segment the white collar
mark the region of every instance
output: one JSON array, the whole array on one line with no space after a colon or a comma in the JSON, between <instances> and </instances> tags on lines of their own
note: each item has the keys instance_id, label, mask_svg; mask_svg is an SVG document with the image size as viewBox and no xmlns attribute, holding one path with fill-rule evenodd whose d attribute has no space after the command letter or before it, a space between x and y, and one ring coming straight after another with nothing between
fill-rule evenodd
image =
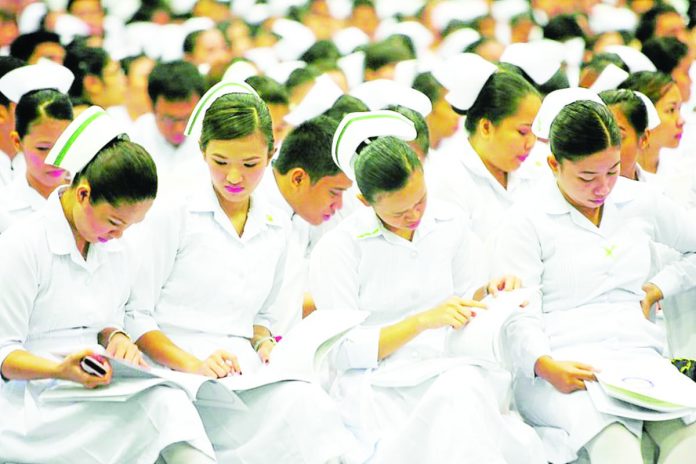
<instances>
[{"instance_id":1,"label":"white collar","mask_svg":"<svg viewBox=\"0 0 696 464\"><path fill-rule=\"evenodd\" d=\"M508 173L507 177L508 187L506 190L489 171L480 157L473 147L468 137L464 137L464 143L460 146L463 148L456 153L462 164L473 174L487 181L495 189L502 194L508 194L514 191L519 183L529 178L528 173L520 167L515 171Z\"/></svg>"},{"instance_id":2,"label":"white collar","mask_svg":"<svg viewBox=\"0 0 696 464\"><path fill-rule=\"evenodd\" d=\"M17 176L7 187L5 191L5 204L9 212L28 208L34 211L36 211L44 207L47 200L38 193L34 188L30 187L25 176Z\"/></svg>"}]
</instances>

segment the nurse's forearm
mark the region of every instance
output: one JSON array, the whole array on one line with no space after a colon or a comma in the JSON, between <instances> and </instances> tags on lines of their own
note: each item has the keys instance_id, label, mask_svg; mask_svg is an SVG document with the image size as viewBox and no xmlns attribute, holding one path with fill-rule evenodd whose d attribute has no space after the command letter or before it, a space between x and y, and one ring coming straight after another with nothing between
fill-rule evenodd
<instances>
[{"instance_id":1,"label":"nurse's forearm","mask_svg":"<svg viewBox=\"0 0 696 464\"><path fill-rule=\"evenodd\" d=\"M202 364L202 361L174 344L163 332L156 330L145 333L139 338L136 343L142 352L146 354L158 363L178 371L189 372L196 372Z\"/></svg>"},{"instance_id":2,"label":"nurse's forearm","mask_svg":"<svg viewBox=\"0 0 696 464\"><path fill-rule=\"evenodd\" d=\"M413 315L393 325L382 328L380 332L378 355L379 360L384 359L395 352L422 332L421 324L418 321L417 315Z\"/></svg>"},{"instance_id":3,"label":"nurse's forearm","mask_svg":"<svg viewBox=\"0 0 696 464\"><path fill-rule=\"evenodd\" d=\"M58 378L59 370L59 363L54 362L44 358L36 356L24 350L18 350L9 354L5 359L2 365L2 375L5 379L12 380L33 380L54 378Z\"/></svg>"}]
</instances>

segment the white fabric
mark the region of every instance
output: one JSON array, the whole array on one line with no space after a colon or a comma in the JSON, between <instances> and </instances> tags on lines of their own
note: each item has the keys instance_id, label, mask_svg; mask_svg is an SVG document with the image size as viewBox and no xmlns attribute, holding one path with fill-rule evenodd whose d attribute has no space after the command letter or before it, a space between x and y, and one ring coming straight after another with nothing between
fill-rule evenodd
<instances>
[{"instance_id":1,"label":"white fabric","mask_svg":"<svg viewBox=\"0 0 696 464\"><path fill-rule=\"evenodd\" d=\"M527 194L539 180L550 176L550 171L546 165L531 165L533 160L527 160L519 169L508 174L507 189L502 186L487 169L479 156L475 151L466 137L461 137L454 147L457 151L439 149L429 154L430 164L425 172L430 195L434 198L447 201L460 207L466 214L476 235L485 243L501 224L508 210L518 198ZM531 166L525 166L528 162Z\"/></svg>"},{"instance_id":2,"label":"white fabric","mask_svg":"<svg viewBox=\"0 0 696 464\"><path fill-rule=\"evenodd\" d=\"M674 274L665 269L649 280L659 286L667 296L694 285L696 277L696 221L689 217L675 204L639 183L621 177L604 205L600 227L596 227L564 199L554 182L544 183L534 201L518 207L511 213L493 248L492 271L518 275L527 286L541 285L543 293L541 304L532 304L515 314L502 329L509 359L517 374L515 393L520 412L533 425L561 428L565 439L547 443L551 446L565 447L567 460L575 459L575 453L597 433L610 423L620 421L635 434L640 435L641 422L598 413L584 391L563 395L545 381L535 378L534 367L536 360L543 355L550 355L556 359L580 361L601 367L601 362L635 357L660 359L664 345L664 334L660 328L644 318L639 303L644 296L641 286L650 278L650 241L665 243L683 252L692 252L682 260L673 264Z\"/></svg>"},{"instance_id":3,"label":"white fabric","mask_svg":"<svg viewBox=\"0 0 696 464\"><path fill-rule=\"evenodd\" d=\"M593 101L601 105L605 105L596 93L588 89L577 87L557 90L550 93L545 97L532 125L532 130L537 137L544 140L549 140L551 127L555 119L565 106L569 105L577 101L586 100Z\"/></svg>"},{"instance_id":4,"label":"white fabric","mask_svg":"<svg viewBox=\"0 0 696 464\"><path fill-rule=\"evenodd\" d=\"M462 53L448 57L432 69L433 76L449 91L445 97L448 103L462 110L468 110L474 104L486 82L498 69L496 65L473 53Z\"/></svg>"},{"instance_id":5,"label":"white fabric","mask_svg":"<svg viewBox=\"0 0 696 464\"><path fill-rule=\"evenodd\" d=\"M67 68L48 60L32 65L23 66L6 73L0 80L0 92L6 96L11 102L18 103L22 96L32 91L43 89L54 89L62 93L67 94L75 78L74 74Z\"/></svg>"},{"instance_id":6,"label":"white fabric","mask_svg":"<svg viewBox=\"0 0 696 464\"><path fill-rule=\"evenodd\" d=\"M148 113L137 119L134 125L132 140L142 145L148 152L156 164L158 177L158 199L173 196L181 197L186 195L199 185L209 183L209 172L199 148L197 141L194 137L187 137L182 144L178 146L171 145L158 130L153 113Z\"/></svg>"},{"instance_id":7,"label":"white fabric","mask_svg":"<svg viewBox=\"0 0 696 464\"><path fill-rule=\"evenodd\" d=\"M30 187L25 177L17 177L12 183L0 190L0 234L7 230L10 225L17 220L27 216L43 208L46 201L37 191Z\"/></svg>"},{"instance_id":8,"label":"white fabric","mask_svg":"<svg viewBox=\"0 0 696 464\"><path fill-rule=\"evenodd\" d=\"M49 200L45 209L0 236L0 274L3 282L13 282L0 292L0 366L12 351L25 349L37 355L57 360L54 353L95 345L97 332L106 327L122 327L124 307L130 295L131 283L129 277L135 277L136 265L131 251L120 241L91 245L86 261L78 251L70 227L65 219L56 191ZM0 425L0 445L3 460L18 462L34 462L71 463L85 461L103 463L130 462L148 464L154 461L161 450L171 443L187 441L212 457L212 449L193 406L183 392L166 388L154 388L124 402L114 403L81 402L61 404L40 402L37 397L52 381L9 381L0 386L0 409L4 414Z\"/></svg>"},{"instance_id":9,"label":"white fabric","mask_svg":"<svg viewBox=\"0 0 696 464\"><path fill-rule=\"evenodd\" d=\"M254 324L272 328L275 318L270 312L279 290L283 273L290 224L282 213L254 195L242 237L237 234L209 185L192 196L182 205L160 211L147 226L152 238L145 261L151 263L152 280L144 279L128 309L127 329L135 339L147 331L162 329L179 346L203 360L218 348L227 350L238 356L243 373L260 368L260 360L249 343ZM220 462L233 463L248 462L322 463L345 452L352 444L351 437L340 422L340 417L324 392L315 386L305 383L285 382L241 393L248 411L222 415L218 409L199 408Z\"/></svg>"},{"instance_id":10,"label":"white fabric","mask_svg":"<svg viewBox=\"0 0 696 464\"><path fill-rule=\"evenodd\" d=\"M384 360L378 361L379 329L397 322L414 313L431 308L453 295L468 297L485 282L485 272L477 240L455 208L431 201L411 242L386 230L370 207L358 211L322 238L313 253L310 266L310 288L318 310L357 309L369 311L370 315L363 325L353 330L336 350L334 363L339 375L332 388L332 394L340 406L345 421L361 442L361 447L352 454L350 462L388 462L455 462L528 463L541 462L538 441L521 422L511 422L499 413L506 408L498 404L493 389L483 378L495 373L468 366L466 360L444 357L444 340L446 329L431 330L422 333ZM465 448L450 434L463 432L468 438Z\"/></svg>"},{"instance_id":11,"label":"white fabric","mask_svg":"<svg viewBox=\"0 0 696 464\"><path fill-rule=\"evenodd\" d=\"M21 153L16 154L12 159L2 151L0 151L0 187L7 186L16 178L25 176L26 170L26 162L23 154Z\"/></svg>"},{"instance_id":12,"label":"white fabric","mask_svg":"<svg viewBox=\"0 0 696 464\"><path fill-rule=\"evenodd\" d=\"M628 67L630 72L634 73L642 71L656 71L656 67L648 57L638 50L629 46L621 45L612 45L605 47L604 52L617 54Z\"/></svg>"}]
</instances>

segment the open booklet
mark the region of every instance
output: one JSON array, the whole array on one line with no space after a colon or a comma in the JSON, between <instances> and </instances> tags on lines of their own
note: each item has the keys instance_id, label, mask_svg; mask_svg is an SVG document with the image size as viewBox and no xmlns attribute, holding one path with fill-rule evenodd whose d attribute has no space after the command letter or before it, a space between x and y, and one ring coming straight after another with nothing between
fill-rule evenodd
<instances>
[{"instance_id":1,"label":"open booklet","mask_svg":"<svg viewBox=\"0 0 696 464\"><path fill-rule=\"evenodd\" d=\"M237 375L219 379L212 379L200 375L177 372L164 368L157 367L143 368L109 358L113 370L112 383L104 388L86 389L75 382L57 381L39 395L44 402L86 401L123 401L151 387L163 385L179 388L186 392L191 400L200 404L222 406L230 409L245 410L246 406L236 393L285 380L315 381L318 367L331 349L351 329L365 320L367 312L347 310L316 311L292 328L275 347L271 356L271 362L241 376Z\"/></svg>"},{"instance_id":2,"label":"open booklet","mask_svg":"<svg viewBox=\"0 0 696 464\"><path fill-rule=\"evenodd\" d=\"M667 359L657 359L651 360L617 362L600 366L602 370L596 373L597 383L589 382L587 386L590 396L598 410L619 416L645 420L667 420L696 414L696 384L677 370Z\"/></svg>"},{"instance_id":3,"label":"open booklet","mask_svg":"<svg viewBox=\"0 0 696 464\"><path fill-rule=\"evenodd\" d=\"M502 361L500 342L500 330L503 324L510 315L523 306L532 302L539 297L540 286L536 286L512 291L499 292L495 297L490 295L484 298L481 302L487 304L487 309L476 309L476 316L465 326L458 330L449 330L445 344L445 348L448 354L456 356L467 356L492 363L498 363Z\"/></svg>"}]
</instances>

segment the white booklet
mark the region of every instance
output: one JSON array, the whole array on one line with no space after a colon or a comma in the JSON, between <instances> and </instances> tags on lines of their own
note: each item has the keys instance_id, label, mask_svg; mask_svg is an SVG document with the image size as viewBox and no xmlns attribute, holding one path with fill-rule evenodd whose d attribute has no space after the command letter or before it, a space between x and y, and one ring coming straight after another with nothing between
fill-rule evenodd
<instances>
[{"instance_id":1,"label":"white booklet","mask_svg":"<svg viewBox=\"0 0 696 464\"><path fill-rule=\"evenodd\" d=\"M602 365L600 371L596 373L597 380L603 391L607 396L648 410L666 413L686 412L683 416L696 411L696 383L681 373L666 359L655 358L647 360L629 360Z\"/></svg>"},{"instance_id":2,"label":"white booklet","mask_svg":"<svg viewBox=\"0 0 696 464\"><path fill-rule=\"evenodd\" d=\"M585 382L586 388L591 400L598 411L607 414L632 419L648 421L662 421L675 419L691 415L696 411L693 409L680 409L668 412L662 412L649 409L617 399L606 394L598 382Z\"/></svg>"},{"instance_id":3,"label":"white booklet","mask_svg":"<svg viewBox=\"0 0 696 464\"><path fill-rule=\"evenodd\" d=\"M246 406L236 393L276 382L288 380L315 381L317 373L317 368L329 351L348 331L366 319L368 313L362 311L342 310L316 311L292 328L275 347L269 365L262 365L253 371L220 379L212 379L200 375L178 372L159 367L141 368L109 357L113 372L112 383L105 387L87 389L76 383L65 381L56 381L39 395L42 401L50 402L71 401L123 401L149 388L159 385L171 386L184 390L192 401L244 411Z\"/></svg>"}]
</instances>

